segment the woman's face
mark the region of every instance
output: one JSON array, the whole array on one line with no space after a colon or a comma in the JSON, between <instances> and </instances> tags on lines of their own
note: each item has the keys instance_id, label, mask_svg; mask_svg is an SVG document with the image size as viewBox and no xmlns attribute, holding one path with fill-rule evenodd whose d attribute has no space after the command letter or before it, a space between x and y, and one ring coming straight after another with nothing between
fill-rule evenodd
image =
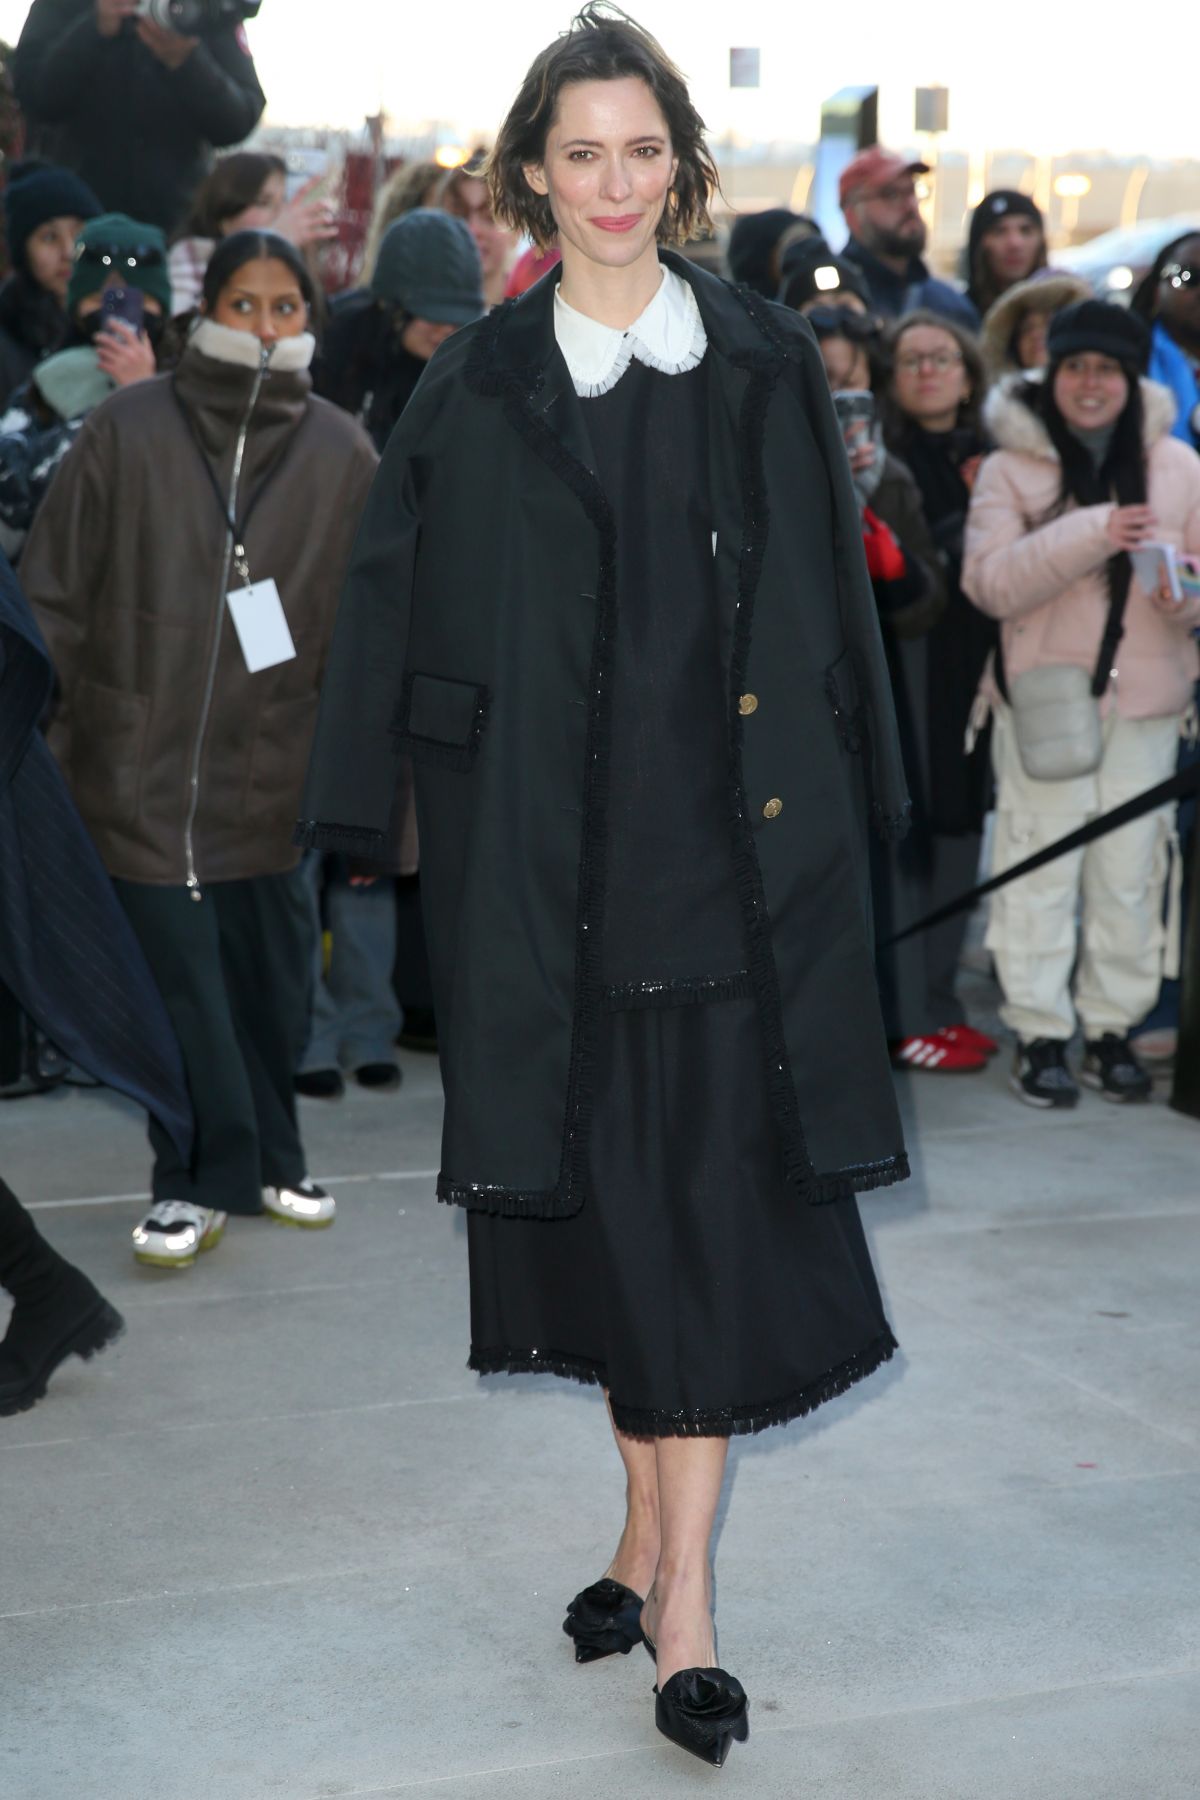
<instances>
[{"instance_id":1,"label":"woman's face","mask_svg":"<svg viewBox=\"0 0 1200 1800\"><path fill-rule=\"evenodd\" d=\"M648 85L637 77L571 83L562 90L557 113L548 133L542 164L525 166L525 177L534 192L548 197L565 256L573 252L604 268L629 268L644 257L657 257L656 234L678 166L673 154L667 123Z\"/></svg>"},{"instance_id":2,"label":"woman's face","mask_svg":"<svg viewBox=\"0 0 1200 1800\"><path fill-rule=\"evenodd\" d=\"M405 324L400 336L402 347L412 356L422 361L428 361L440 344L453 334L457 328L454 324L411 318Z\"/></svg>"},{"instance_id":3,"label":"woman's face","mask_svg":"<svg viewBox=\"0 0 1200 1800\"><path fill-rule=\"evenodd\" d=\"M74 265L76 240L85 222L75 216L61 216L45 222L36 229L26 241L25 255L27 268L34 281L60 301L64 300Z\"/></svg>"},{"instance_id":4,"label":"woman's face","mask_svg":"<svg viewBox=\"0 0 1200 1800\"><path fill-rule=\"evenodd\" d=\"M893 392L897 404L906 416L932 430L951 429L956 422L961 404L970 397L970 384L961 350L952 334L937 326L913 325L902 333L895 346L893 364Z\"/></svg>"},{"instance_id":5,"label":"woman's face","mask_svg":"<svg viewBox=\"0 0 1200 1800\"><path fill-rule=\"evenodd\" d=\"M866 390L871 386L869 358L862 346L842 337L832 336L819 340L819 348L831 391Z\"/></svg>"},{"instance_id":6,"label":"woman's face","mask_svg":"<svg viewBox=\"0 0 1200 1800\"><path fill-rule=\"evenodd\" d=\"M1129 382L1119 362L1112 358L1095 352L1086 352L1064 358L1054 379L1054 399L1065 422L1074 430L1100 430L1116 423L1129 398Z\"/></svg>"},{"instance_id":7,"label":"woman's face","mask_svg":"<svg viewBox=\"0 0 1200 1800\"><path fill-rule=\"evenodd\" d=\"M445 197L443 209L466 222L479 252L484 280L495 274L503 264L511 243L510 233L494 219L486 183L478 177L462 176L452 183Z\"/></svg>"},{"instance_id":8,"label":"woman's face","mask_svg":"<svg viewBox=\"0 0 1200 1800\"><path fill-rule=\"evenodd\" d=\"M1040 263L1043 246L1042 233L1035 219L1019 214L1010 214L989 228L983 236L982 243L985 259L994 281L1002 287L1008 287L1031 276Z\"/></svg>"},{"instance_id":9,"label":"woman's face","mask_svg":"<svg viewBox=\"0 0 1200 1800\"><path fill-rule=\"evenodd\" d=\"M265 346L281 339L301 335L308 328L308 310L298 279L287 264L275 258L255 258L245 263L231 276L222 289L211 315L217 323L256 335Z\"/></svg>"},{"instance_id":10,"label":"woman's face","mask_svg":"<svg viewBox=\"0 0 1200 1800\"><path fill-rule=\"evenodd\" d=\"M1050 315L1043 311L1035 309L1026 313L1016 330L1013 346L1018 367L1023 370L1044 369L1048 360L1047 344Z\"/></svg>"},{"instance_id":11,"label":"woman's face","mask_svg":"<svg viewBox=\"0 0 1200 1800\"><path fill-rule=\"evenodd\" d=\"M243 229L264 230L272 228L277 221L284 206L286 195L286 179L280 171L273 171L267 178L255 201L240 212L222 221L220 229L223 237Z\"/></svg>"}]
</instances>

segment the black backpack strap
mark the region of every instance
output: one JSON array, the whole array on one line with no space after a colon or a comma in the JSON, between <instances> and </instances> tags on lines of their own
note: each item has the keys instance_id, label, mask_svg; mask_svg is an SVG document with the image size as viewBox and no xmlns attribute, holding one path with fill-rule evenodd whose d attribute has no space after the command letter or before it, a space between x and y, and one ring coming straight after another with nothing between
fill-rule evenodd
<instances>
[{"instance_id":1,"label":"black backpack strap","mask_svg":"<svg viewBox=\"0 0 1200 1800\"><path fill-rule=\"evenodd\" d=\"M1122 553L1108 560L1107 569L1109 592L1109 605L1097 663L1094 671L1091 691L1097 699L1105 693L1112 677L1117 650L1124 634L1124 618L1132 577L1132 565L1128 554Z\"/></svg>"}]
</instances>

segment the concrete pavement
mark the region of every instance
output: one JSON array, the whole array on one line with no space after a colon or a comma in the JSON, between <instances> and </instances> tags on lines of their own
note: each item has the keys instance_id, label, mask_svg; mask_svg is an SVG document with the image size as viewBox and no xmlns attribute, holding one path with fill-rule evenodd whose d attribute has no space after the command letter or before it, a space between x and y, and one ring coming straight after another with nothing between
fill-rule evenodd
<instances>
[{"instance_id":1,"label":"concrete pavement","mask_svg":"<svg viewBox=\"0 0 1200 1800\"><path fill-rule=\"evenodd\" d=\"M12 1800L293 1800L426 1795L435 1800L658 1800L708 1789L766 1800L1194 1800L1200 1788L1200 1128L1162 1105L1124 1111L1087 1094L1076 1114L1046 1118L1016 1105L1002 1063L981 1077L904 1077L916 1176L906 1188L866 1198L864 1209L903 1356L811 1420L734 1444L718 1562L721 1656L752 1695L752 1734L718 1777L663 1743L652 1726L652 1667L643 1652L578 1669L559 1627L565 1600L605 1567L619 1524L622 1488L599 1394L545 1378L479 1380L468 1373L465 1224L433 1200L441 1094L431 1058L407 1057L403 1092L304 1105L312 1168L339 1193L339 1222L321 1235L234 1221L223 1245L186 1275L137 1269L127 1247L149 1166L138 1116L111 1096L77 1092L0 1108L0 1167L57 1246L88 1270L129 1320L127 1337L93 1364L68 1363L34 1412L0 1423L0 1793Z\"/></svg>"}]
</instances>

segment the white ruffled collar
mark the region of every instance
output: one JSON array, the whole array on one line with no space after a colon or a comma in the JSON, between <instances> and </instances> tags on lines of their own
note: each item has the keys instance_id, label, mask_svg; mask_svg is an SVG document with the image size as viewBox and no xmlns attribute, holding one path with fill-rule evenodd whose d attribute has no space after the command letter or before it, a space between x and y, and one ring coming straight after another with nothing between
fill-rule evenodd
<instances>
[{"instance_id":1,"label":"white ruffled collar","mask_svg":"<svg viewBox=\"0 0 1200 1800\"><path fill-rule=\"evenodd\" d=\"M576 391L582 397L596 397L615 387L635 356L643 365L667 374L678 374L697 367L705 355L708 341L693 290L684 279L663 264L660 288L636 321L625 331L605 325L572 308L555 288L554 331Z\"/></svg>"}]
</instances>

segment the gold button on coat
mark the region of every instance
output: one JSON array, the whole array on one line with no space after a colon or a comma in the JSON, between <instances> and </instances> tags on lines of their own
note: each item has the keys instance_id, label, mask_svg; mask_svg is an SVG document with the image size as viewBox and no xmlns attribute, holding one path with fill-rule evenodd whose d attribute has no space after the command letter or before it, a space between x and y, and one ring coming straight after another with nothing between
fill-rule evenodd
<instances>
[{"instance_id":1,"label":"gold button on coat","mask_svg":"<svg viewBox=\"0 0 1200 1800\"><path fill-rule=\"evenodd\" d=\"M783 803L779 798L773 797L763 806L763 816L767 819L775 819L780 815L783 809Z\"/></svg>"},{"instance_id":2,"label":"gold button on coat","mask_svg":"<svg viewBox=\"0 0 1200 1800\"><path fill-rule=\"evenodd\" d=\"M759 704L757 696L751 693L740 695L739 704L740 715L747 716L755 712Z\"/></svg>"}]
</instances>

